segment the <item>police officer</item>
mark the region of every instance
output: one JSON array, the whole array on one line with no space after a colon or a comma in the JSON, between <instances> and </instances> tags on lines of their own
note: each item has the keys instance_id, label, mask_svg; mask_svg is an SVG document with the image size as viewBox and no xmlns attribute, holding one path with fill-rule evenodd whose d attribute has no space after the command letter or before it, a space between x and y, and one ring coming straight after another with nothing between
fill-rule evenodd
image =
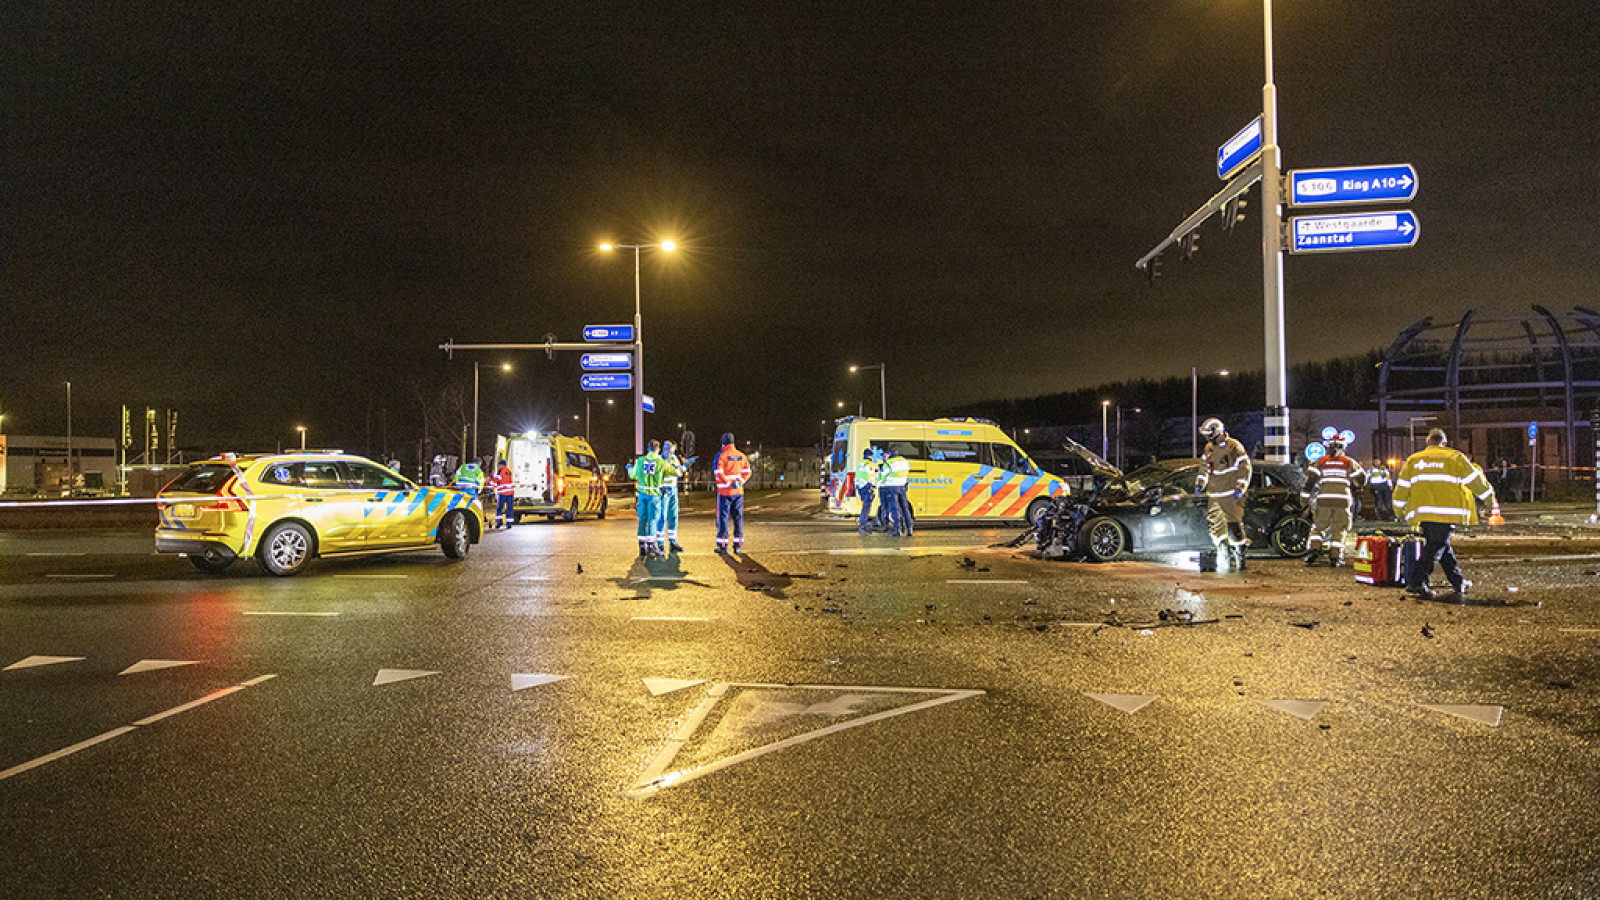
<instances>
[{"instance_id":1,"label":"police officer","mask_svg":"<svg viewBox=\"0 0 1600 900\"><path fill-rule=\"evenodd\" d=\"M854 481L856 492L861 504L858 520L858 533L864 536L878 529L868 526L873 521L872 510L879 468L874 456L874 451L871 447L863 449L862 458L854 470Z\"/></svg>"},{"instance_id":2,"label":"police officer","mask_svg":"<svg viewBox=\"0 0 1600 900\"><path fill-rule=\"evenodd\" d=\"M1394 520L1393 487L1389 470L1383 459L1374 459L1368 470L1368 484L1373 491L1375 502L1375 515L1378 521L1388 522Z\"/></svg>"},{"instance_id":3,"label":"police officer","mask_svg":"<svg viewBox=\"0 0 1600 900\"><path fill-rule=\"evenodd\" d=\"M1337 439L1327 441L1327 454L1308 466L1302 495L1313 507L1313 524L1305 566L1312 566L1326 545L1330 568L1343 564L1343 541L1352 524L1354 491L1366 482L1366 473L1354 460L1344 454L1345 444Z\"/></svg>"},{"instance_id":4,"label":"police officer","mask_svg":"<svg viewBox=\"0 0 1600 900\"><path fill-rule=\"evenodd\" d=\"M1451 545L1451 536L1457 525L1477 523L1478 517L1475 501L1492 504L1495 495L1483 472L1464 455L1448 447L1446 433L1440 429L1431 429L1427 447L1407 459L1398 475L1394 497L1395 508L1405 513L1406 522L1418 524L1424 538L1421 558L1413 568L1406 587L1407 592L1422 598L1435 597L1429 581L1435 561L1439 564L1457 597L1464 597L1473 583L1462 575Z\"/></svg>"},{"instance_id":5,"label":"police officer","mask_svg":"<svg viewBox=\"0 0 1600 900\"><path fill-rule=\"evenodd\" d=\"M1215 548L1214 557L1220 561L1226 544L1227 558L1235 570L1242 571L1246 568L1245 553L1248 542L1243 525L1245 498L1251 479L1252 463L1242 444L1228 435L1222 422L1215 418L1207 418L1198 431L1208 441L1202 455L1203 464L1196 482L1196 495L1207 500L1207 524Z\"/></svg>"}]
</instances>

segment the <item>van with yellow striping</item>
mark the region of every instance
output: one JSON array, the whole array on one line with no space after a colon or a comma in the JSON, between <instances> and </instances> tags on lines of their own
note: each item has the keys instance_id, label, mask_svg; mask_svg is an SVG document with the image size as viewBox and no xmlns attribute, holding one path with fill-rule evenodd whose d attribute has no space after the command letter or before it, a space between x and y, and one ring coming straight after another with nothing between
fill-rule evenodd
<instances>
[{"instance_id":1,"label":"van with yellow striping","mask_svg":"<svg viewBox=\"0 0 1600 900\"><path fill-rule=\"evenodd\" d=\"M1065 481L1040 469L1017 444L992 421L974 418L944 418L922 421L849 417L838 420L829 461L828 510L838 515L859 515L860 502L855 489L855 468L868 448L903 457L911 464L907 495L915 517L919 521L957 520L1026 520L1032 524L1049 507L1052 498L1071 493Z\"/></svg>"}]
</instances>

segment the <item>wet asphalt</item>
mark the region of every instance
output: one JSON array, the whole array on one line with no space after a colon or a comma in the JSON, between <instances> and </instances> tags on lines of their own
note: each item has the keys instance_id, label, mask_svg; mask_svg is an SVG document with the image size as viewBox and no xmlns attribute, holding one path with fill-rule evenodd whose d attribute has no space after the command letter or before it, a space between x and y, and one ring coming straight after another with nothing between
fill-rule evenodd
<instances>
[{"instance_id":1,"label":"wet asphalt","mask_svg":"<svg viewBox=\"0 0 1600 900\"><path fill-rule=\"evenodd\" d=\"M1467 602L1419 602L1352 582L1351 573L1260 556L1241 574L1202 575L1184 558L1093 565L1044 562L1000 546L1017 528L926 527L910 540L868 537L810 512L813 494L753 492L746 556L716 556L704 497L691 497L679 556L640 562L628 512L602 522L530 523L486 537L461 564L431 553L317 563L299 578L274 579L247 562L216 578L154 554L147 531L0 532L0 884L6 897L1600 897L1600 541L1593 532L1530 528L1462 537L1457 550L1477 589Z\"/></svg>"}]
</instances>

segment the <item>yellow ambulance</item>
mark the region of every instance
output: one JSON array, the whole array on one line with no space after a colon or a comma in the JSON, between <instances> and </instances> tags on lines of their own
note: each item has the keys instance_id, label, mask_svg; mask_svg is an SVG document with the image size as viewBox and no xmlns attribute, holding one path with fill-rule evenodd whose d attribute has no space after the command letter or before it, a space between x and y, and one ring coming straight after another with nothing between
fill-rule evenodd
<instances>
[{"instance_id":1,"label":"yellow ambulance","mask_svg":"<svg viewBox=\"0 0 1600 900\"><path fill-rule=\"evenodd\" d=\"M516 522L527 516L542 515L549 519L560 517L570 522L582 514L592 514L603 520L607 512L606 479L590 445L584 439L553 433L529 433L497 436L495 461L505 460L512 473L514 492L513 510Z\"/></svg>"},{"instance_id":2,"label":"yellow ambulance","mask_svg":"<svg viewBox=\"0 0 1600 900\"><path fill-rule=\"evenodd\" d=\"M1025 519L1033 523L1049 506L1051 499L1071 492L1063 480L1040 469L1015 442L992 421L974 418L943 418L926 421L886 420L867 417L849 417L838 420L829 461L828 510L834 514L858 516L861 502L856 495L854 473L866 450L877 449L885 456L901 455L911 464L907 497L917 520Z\"/></svg>"}]
</instances>

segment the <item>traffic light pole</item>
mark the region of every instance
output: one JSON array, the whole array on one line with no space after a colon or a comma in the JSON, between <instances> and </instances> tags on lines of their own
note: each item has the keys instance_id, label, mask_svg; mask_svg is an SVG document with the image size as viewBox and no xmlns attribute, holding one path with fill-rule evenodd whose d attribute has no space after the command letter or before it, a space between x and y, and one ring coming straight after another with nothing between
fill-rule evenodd
<instances>
[{"instance_id":1,"label":"traffic light pole","mask_svg":"<svg viewBox=\"0 0 1600 900\"><path fill-rule=\"evenodd\" d=\"M1287 406L1282 233L1282 187L1280 150L1277 134L1277 99L1273 73L1272 0L1263 0L1265 78L1263 97L1261 175L1262 187L1262 234L1266 404L1263 419L1266 463L1289 463L1289 411Z\"/></svg>"}]
</instances>

